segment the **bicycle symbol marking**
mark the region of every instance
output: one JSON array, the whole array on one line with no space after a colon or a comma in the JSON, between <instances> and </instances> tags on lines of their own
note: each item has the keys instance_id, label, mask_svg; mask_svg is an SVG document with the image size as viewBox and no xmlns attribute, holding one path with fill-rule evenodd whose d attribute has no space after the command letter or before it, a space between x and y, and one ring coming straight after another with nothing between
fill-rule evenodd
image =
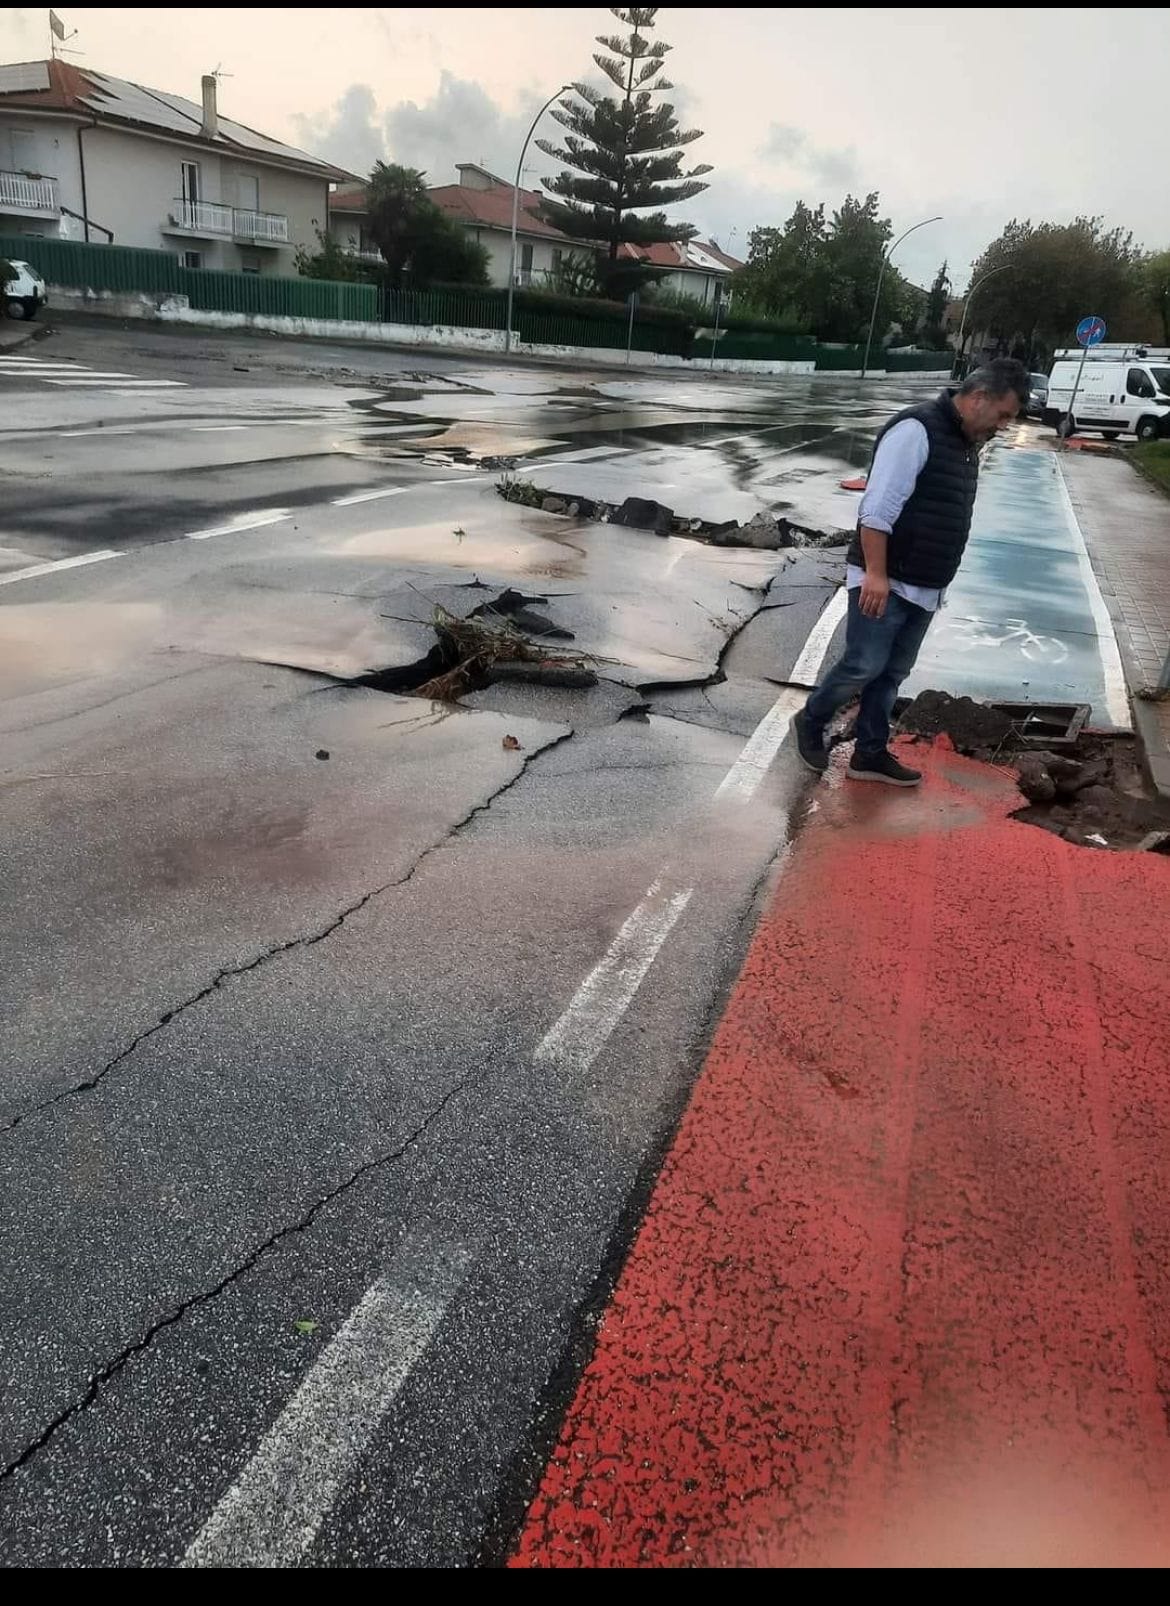
<instances>
[{"instance_id":1,"label":"bicycle symbol marking","mask_svg":"<svg viewBox=\"0 0 1170 1606\"><path fill-rule=\"evenodd\" d=\"M1069 656L1067 645L1057 637L1033 633L1022 619L1008 619L998 624L973 616L963 616L943 621L941 633L946 635L951 645L960 652L974 651L983 648L1016 647L1024 658L1030 662L1056 665L1064 662Z\"/></svg>"}]
</instances>

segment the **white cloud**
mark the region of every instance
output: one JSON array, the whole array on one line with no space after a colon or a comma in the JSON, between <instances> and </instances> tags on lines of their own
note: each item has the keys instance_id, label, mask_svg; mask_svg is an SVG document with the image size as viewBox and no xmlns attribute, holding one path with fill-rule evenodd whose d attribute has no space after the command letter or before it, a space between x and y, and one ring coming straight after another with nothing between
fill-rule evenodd
<instances>
[{"instance_id":1,"label":"white cloud","mask_svg":"<svg viewBox=\"0 0 1170 1606\"><path fill-rule=\"evenodd\" d=\"M860 170L856 152L852 146L837 148L816 144L804 130L794 125L772 122L756 154L761 161L778 163L806 174L815 183L826 186L840 187L858 183Z\"/></svg>"}]
</instances>

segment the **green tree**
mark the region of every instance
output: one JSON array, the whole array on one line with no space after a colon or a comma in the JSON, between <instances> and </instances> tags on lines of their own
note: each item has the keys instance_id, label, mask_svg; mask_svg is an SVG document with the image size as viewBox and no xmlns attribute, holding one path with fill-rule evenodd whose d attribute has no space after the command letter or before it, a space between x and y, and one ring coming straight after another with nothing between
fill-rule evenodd
<instances>
[{"instance_id":1,"label":"green tree","mask_svg":"<svg viewBox=\"0 0 1170 1606\"><path fill-rule=\"evenodd\" d=\"M488 284L488 254L460 224L443 213L429 198L422 171L378 161L366 186L370 231L387 266L378 276L393 288L422 287L436 282L480 286Z\"/></svg>"},{"instance_id":2,"label":"green tree","mask_svg":"<svg viewBox=\"0 0 1170 1606\"><path fill-rule=\"evenodd\" d=\"M566 131L560 145L538 139L538 148L564 165L558 176L543 180L549 194L542 202L541 215L566 235L599 248L599 270L607 293L619 296L656 276L643 265L619 260L622 245L689 240L697 232L692 225L669 221L663 209L688 201L707 187L700 179L713 169L705 163L683 171L683 149L701 137L701 129L681 130L671 103L654 104L652 96L674 87L659 75L670 47L662 41L649 42L659 8L610 8L613 15L629 30L628 35L598 36L597 43L609 54L594 53L594 62L620 93L618 100L581 81L573 84L573 94L561 100L551 114Z\"/></svg>"},{"instance_id":3,"label":"green tree","mask_svg":"<svg viewBox=\"0 0 1170 1606\"><path fill-rule=\"evenodd\" d=\"M947 262L944 260L938 271L927 295L918 331L919 344L931 350L942 350L945 345L945 314L951 291Z\"/></svg>"},{"instance_id":4,"label":"green tree","mask_svg":"<svg viewBox=\"0 0 1170 1606\"><path fill-rule=\"evenodd\" d=\"M892 233L889 220L880 216L878 192L872 192L862 200L849 195L828 221L822 204L814 210L800 201L782 229L757 227L749 237L748 263L736 278L736 290L753 306L775 316L792 317L826 341L858 343L865 339L884 254ZM875 328L880 342L894 324L917 323L915 300L922 297L894 270L886 270Z\"/></svg>"},{"instance_id":5,"label":"green tree","mask_svg":"<svg viewBox=\"0 0 1170 1606\"><path fill-rule=\"evenodd\" d=\"M355 257L347 253L338 242L318 227L315 231L317 242L317 251L310 251L303 243L296 248L294 263L298 275L323 280L354 282L366 280L370 277L367 267Z\"/></svg>"},{"instance_id":6,"label":"green tree","mask_svg":"<svg viewBox=\"0 0 1170 1606\"><path fill-rule=\"evenodd\" d=\"M972 266L971 283L994 269L1005 268L980 287L966 324L973 339L977 331L999 351L1016 355L1033 368L1056 347L1072 345L1077 321L1090 312L1106 318L1111 338L1141 338L1134 324L1141 275L1141 256L1130 233L1118 227L1107 231L1100 217L1076 217L1070 224L1033 223L1029 220L1011 220Z\"/></svg>"},{"instance_id":7,"label":"green tree","mask_svg":"<svg viewBox=\"0 0 1170 1606\"><path fill-rule=\"evenodd\" d=\"M811 210L801 200L783 227L758 227L750 232L747 264L735 278L735 294L759 311L774 317L792 317L816 329L815 316L820 304L819 282L824 273L827 230L823 205Z\"/></svg>"},{"instance_id":8,"label":"green tree","mask_svg":"<svg viewBox=\"0 0 1170 1606\"><path fill-rule=\"evenodd\" d=\"M1170 250L1163 250L1147 257L1141 266L1141 290L1144 299L1159 322L1160 333L1157 338L1170 346Z\"/></svg>"}]
</instances>

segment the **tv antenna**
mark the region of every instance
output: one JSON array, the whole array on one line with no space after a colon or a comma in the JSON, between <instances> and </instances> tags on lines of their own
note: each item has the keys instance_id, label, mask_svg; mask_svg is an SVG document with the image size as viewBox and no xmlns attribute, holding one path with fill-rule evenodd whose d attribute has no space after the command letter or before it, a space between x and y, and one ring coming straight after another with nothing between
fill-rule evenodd
<instances>
[{"instance_id":1,"label":"tv antenna","mask_svg":"<svg viewBox=\"0 0 1170 1606\"><path fill-rule=\"evenodd\" d=\"M66 49L67 42L78 35L78 29L67 31L66 26L55 10L50 9L48 13L48 20L50 32L50 39L51 57L55 59L62 54L79 54L79 51Z\"/></svg>"}]
</instances>

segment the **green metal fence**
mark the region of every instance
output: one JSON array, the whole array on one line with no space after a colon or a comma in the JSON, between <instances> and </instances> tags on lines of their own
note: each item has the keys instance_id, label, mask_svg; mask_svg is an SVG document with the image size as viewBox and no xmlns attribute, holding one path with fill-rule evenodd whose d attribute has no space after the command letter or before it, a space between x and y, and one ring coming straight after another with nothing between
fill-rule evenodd
<instances>
[{"instance_id":1,"label":"green metal fence","mask_svg":"<svg viewBox=\"0 0 1170 1606\"><path fill-rule=\"evenodd\" d=\"M948 351L892 352L886 351L881 353L882 364L887 372L950 371L954 360L954 352Z\"/></svg>"},{"instance_id":2,"label":"green metal fence","mask_svg":"<svg viewBox=\"0 0 1170 1606\"><path fill-rule=\"evenodd\" d=\"M578 317L562 312L542 312L521 308L517 315L517 327L520 340L527 343L594 349L599 348L625 350L630 336L628 320ZM631 344L634 351L686 356L691 334L685 326L640 325L635 314Z\"/></svg>"},{"instance_id":3,"label":"green metal fence","mask_svg":"<svg viewBox=\"0 0 1170 1606\"><path fill-rule=\"evenodd\" d=\"M504 329L506 321L506 297L504 293L446 290L416 291L382 289L380 297L378 316L385 322L409 325L442 325L461 328Z\"/></svg>"},{"instance_id":4,"label":"green metal fence","mask_svg":"<svg viewBox=\"0 0 1170 1606\"><path fill-rule=\"evenodd\" d=\"M770 331L743 331L730 328L720 335L715 347L716 358L721 358L766 361L811 361L818 355L815 337ZM696 345L703 348L705 342L701 336Z\"/></svg>"},{"instance_id":5,"label":"green metal fence","mask_svg":"<svg viewBox=\"0 0 1170 1606\"><path fill-rule=\"evenodd\" d=\"M858 346L828 347L818 345L816 349L816 371L860 370L865 348ZM881 366L881 353L872 353L871 358L871 365L876 368Z\"/></svg>"},{"instance_id":6,"label":"green metal fence","mask_svg":"<svg viewBox=\"0 0 1170 1606\"><path fill-rule=\"evenodd\" d=\"M144 292L179 292L181 271L177 257L165 252L111 245L87 244L32 235L0 236L0 257L28 261L49 284L119 293Z\"/></svg>"},{"instance_id":7,"label":"green metal fence","mask_svg":"<svg viewBox=\"0 0 1170 1606\"><path fill-rule=\"evenodd\" d=\"M214 270L180 268L179 288L189 299L191 307L200 310L326 320L369 321L377 320L377 287L366 283L261 276Z\"/></svg>"},{"instance_id":8,"label":"green metal fence","mask_svg":"<svg viewBox=\"0 0 1170 1606\"><path fill-rule=\"evenodd\" d=\"M311 319L393 323L503 330L506 317L505 291L444 288L427 291L393 291L366 282L340 282L186 269L174 254L161 251L68 241L33 235L0 235L0 258L28 261L50 284L118 293L183 293L194 309ZM526 343L625 350L629 329L625 316L608 317L605 306L579 313L564 305L532 305L522 291L513 314L520 340ZM818 345L812 336L730 327L716 344L716 358L766 361L814 359L820 371L858 370L864 353L860 346L829 347ZM633 350L686 357L709 357L711 338L697 338L687 325L634 316ZM871 367L895 373L950 369L951 352L873 352Z\"/></svg>"}]
</instances>

